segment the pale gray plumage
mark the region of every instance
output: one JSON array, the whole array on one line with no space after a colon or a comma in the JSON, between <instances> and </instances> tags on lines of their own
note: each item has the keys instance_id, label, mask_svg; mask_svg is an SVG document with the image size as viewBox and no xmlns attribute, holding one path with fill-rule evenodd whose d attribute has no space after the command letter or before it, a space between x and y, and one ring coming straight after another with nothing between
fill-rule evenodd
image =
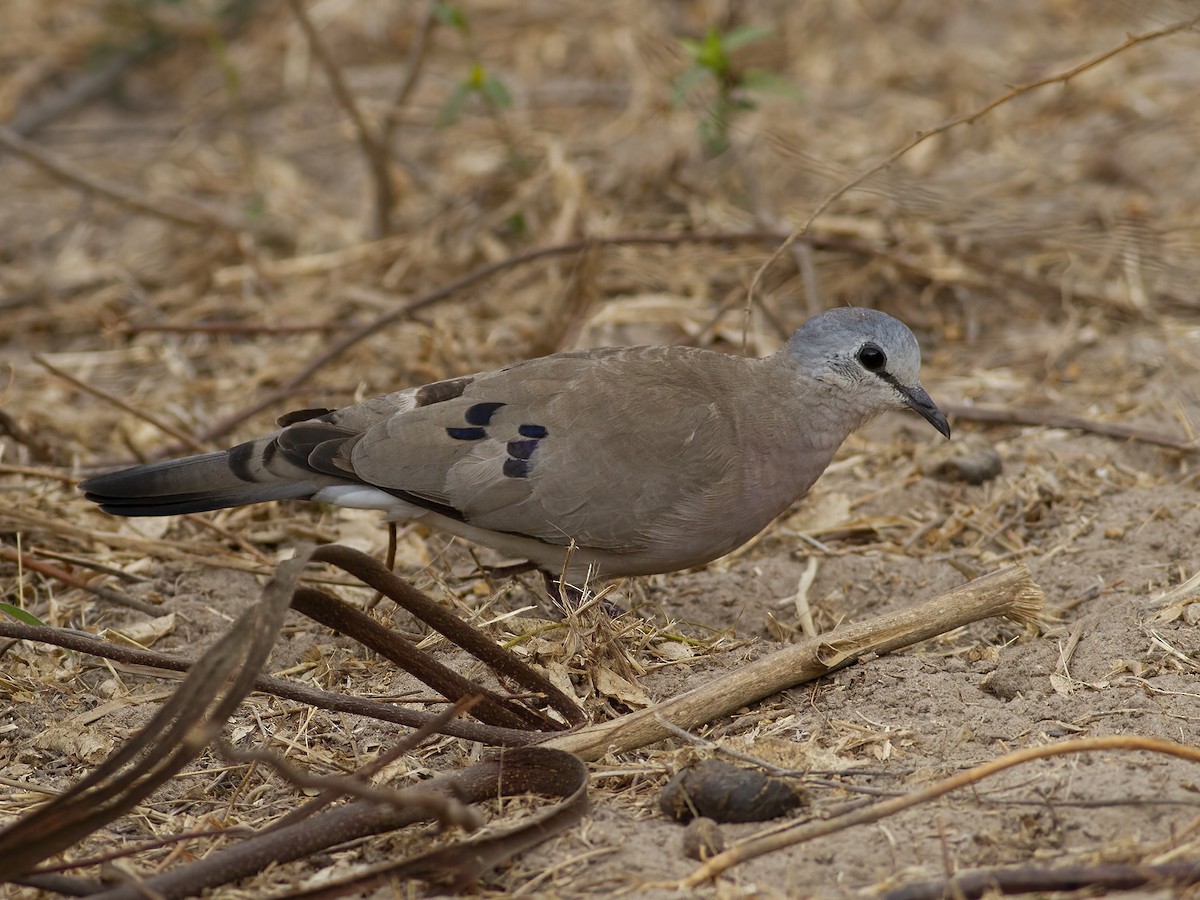
<instances>
[{"instance_id":1,"label":"pale gray plumage","mask_svg":"<svg viewBox=\"0 0 1200 900\"><path fill-rule=\"evenodd\" d=\"M281 418L279 431L226 451L142 466L86 480L86 495L111 514L138 516L196 512L274 499L308 499L349 507L382 509L392 520L418 519L558 574L564 563L574 584L591 568L603 577L679 570L713 560L747 541L807 491L851 432L885 409L912 408L948 437L948 422L919 384L920 353L915 337L900 321L874 310L841 307L807 321L778 353L760 360L683 347L633 347L562 353L488 372L401 391L335 411L307 410Z\"/></svg>"}]
</instances>

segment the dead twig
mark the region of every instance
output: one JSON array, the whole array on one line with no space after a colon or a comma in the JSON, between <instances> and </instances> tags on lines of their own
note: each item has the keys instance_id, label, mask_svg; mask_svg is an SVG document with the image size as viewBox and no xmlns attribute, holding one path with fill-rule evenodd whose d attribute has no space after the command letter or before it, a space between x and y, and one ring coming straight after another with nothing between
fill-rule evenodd
<instances>
[{"instance_id":1,"label":"dead twig","mask_svg":"<svg viewBox=\"0 0 1200 900\"><path fill-rule=\"evenodd\" d=\"M940 125L925 131L921 131L882 160L832 191L822 199L804 222L790 234L787 238L755 272L748 291L746 305L750 308L763 275L794 242L807 233L810 226L830 205L874 175L884 170L918 146L931 138L961 125L974 123L997 108L1023 95L1045 86L1062 83L1117 56L1135 46L1192 29L1200 22L1200 15L1155 30L1128 36L1125 41L1062 72L1013 87L977 109L955 117Z\"/></svg>"},{"instance_id":2,"label":"dead twig","mask_svg":"<svg viewBox=\"0 0 1200 900\"><path fill-rule=\"evenodd\" d=\"M14 417L4 410L0 408L0 435L6 434L17 443L27 447L34 458L39 461L53 461L56 455L52 446L23 428Z\"/></svg>"},{"instance_id":3,"label":"dead twig","mask_svg":"<svg viewBox=\"0 0 1200 900\"><path fill-rule=\"evenodd\" d=\"M829 819L815 822L789 822L737 842L728 849L709 860L676 886L681 890L694 888L717 877L730 868L748 860L857 825L875 822L917 805L929 802L950 792L976 783L999 772L1035 760L1070 754L1112 750L1138 750L1169 755L1193 762L1200 762L1200 749L1156 738L1137 736L1108 736L1074 740L1015 751L919 790Z\"/></svg>"},{"instance_id":4,"label":"dead twig","mask_svg":"<svg viewBox=\"0 0 1200 900\"><path fill-rule=\"evenodd\" d=\"M865 622L841 626L816 639L804 641L744 665L706 685L612 721L587 726L543 741L541 745L567 750L591 761L611 752L624 752L670 737L674 732L663 725L665 721L688 731L781 691L849 665L870 653L886 653L990 616L1004 616L1024 621L1034 620L1040 610L1044 595L1022 563L971 582L918 605Z\"/></svg>"},{"instance_id":5,"label":"dead twig","mask_svg":"<svg viewBox=\"0 0 1200 900\"><path fill-rule=\"evenodd\" d=\"M288 896L308 900L339 897L391 880L419 878L448 884L460 891L486 871L579 822L587 808L587 768L568 753L536 747L524 747L503 751L484 761L425 781L422 790L444 792L467 804L530 792L561 799L554 806L527 818L516 827L448 845L424 854L363 869L348 879ZM268 865L306 857L340 843L414 824L424 818L419 809L399 809L358 801L324 811L318 816L275 830L269 830L237 844L222 848L188 865L152 876L142 883L105 892L106 900L137 900L148 893L167 898L183 898L258 872Z\"/></svg>"},{"instance_id":6,"label":"dead twig","mask_svg":"<svg viewBox=\"0 0 1200 900\"><path fill-rule=\"evenodd\" d=\"M539 729L549 724L496 693L463 676L418 650L412 642L345 603L319 590L301 587L297 590L292 602L293 607L315 621L349 636L378 653L452 701L457 702L469 697L479 698L473 709L473 715L485 724L508 728Z\"/></svg>"},{"instance_id":7,"label":"dead twig","mask_svg":"<svg viewBox=\"0 0 1200 900\"><path fill-rule=\"evenodd\" d=\"M972 404L943 403L942 407L946 414L955 418L988 423L1039 426L1078 430L1118 439L1126 439L1190 453L1200 452L1200 446L1197 442L1171 436L1130 425L1094 420L1050 410L1036 410Z\"/></svg>"},{"instance_id":8,"label":"dead twig","mask_svg":"<svg viewBox=\"0 0 1200 900\"><path fill-rule=\"evenodd\" d=\"M409 51L400 83L382 123L379 140L385 148L390 147L391 139L399 120L399 112L415 88L425 61L430 43L430 38L437 23L440 0L428 0L421 22Z\"/></svg>"},{"instance_id":9,"label":"dead twig","mask_svg":"<svg viewBox=\"0 0 1200 900\"><path fill-rule=\"evenodd\" d=\"M18 563L26 569L37 572L71 587L86 591L107 602L133 609L151 616L158 617L166 615L163 609L136 599L114 589L101 585L93 585L62 569L44 562L28 554L0 544L0 558Z\"/></svg>"},{"instance_id":10,"label":"dead twig","mask_svg":"<svg viewBox=\"0 0 1200 900\"><path fill-rule=\"evenodd\" d=\"M186 673L196 664L195 660L113 643L76 630L24 624L0 620L0 637L39 642L111 660L119 664ZM405 708L394 703L360 698L314 688L278 677L261 675L254 682L254 690L317 708L363 716L407 727L422 728L438 716ZM438 729L440 733L493 746L521 746L537 741L538 733L520 729L500 728L452 718Z\"/></svg>"},{"instance_id":11,"label":"dead twig","mask_svg":"<svg viewBox=\"0 0 1200 900\"><path fill-rule=\"evenodd\" d=\"M132 47L116 53L67 83L65 87L37 105L24 108L8 122L8 126L17 136L28 137L45 125L82 106L113 91L129 69L163 50L169 44L159 35L145 35Z\"/></svg>"},{"instance_id":12,"label":"dead twig","mask_svg":"<svg viewBox=\"0 0 1200 900\"><path fill-rule=\"evenodd\" d=\"M289 0L289 6L300 26L312 52L326 74L336 100L349 116L372 178L374 189L373 229L376 237L383 237L391 232L391 215L395 200L395 193L391 179L387 145L369 126L332 55L322 42L302 0Z\"/></svg>"},{"instance_id":13,"label":"dead twig","mask_svg":"<svg viewBox=\"0 0 1200 900\"><path fill-rule=\"evenodd\" d=\"M54 375L68 382L73 386L114 406L150 424L180 441L195 452L204 453L212 449L191 435L148 411L139 409L116 395L81 380L50 363L42 354L34 353L31 359Z\"/></svg>"},{"instance_id":14,"label":"dead twig","mask_svg":"<svg viewBox=\"0 0 1200 900\"><path fill-rule=\"evenodd\" d=\"M436 818L444 825L453 825L471 830L478 828L483 823L477 812L456 799L440 792L417 787L399 790L383 785L373 785L361 777L348 777L344 775L319 775L307 772L269 751L255 750L239 750L220 738L216 743L217 750L226 761L236 764L250 764L266 766L295 787L319 790L334 797L347 796L377 804L387 804L399 809L410 807L421 810L430 818Z\"/></svg>"},{"instance_id":15,"label":"dead twig","mask_svg":"<svg viewBox=\"0 0 1200 900\"><path fill-rule=\"evenodd\" d=\"M387 766L414 750L428 739L438 734L445 733L446 725L468 713L477 701L473 696L461 700L437 715L431 716L427 722L399 740L388 749L355 770L354 776L364 782L381 772ZM270 829L275 830L309 818L344 795L339 785L335 785L271 824Z\"/></svg>"},{"instance_id":16,"label":"dead twig","mask_svg":"<svg viewBox=\"0 0 1200 900\"><path fill-rule=\"evenodd\" d=\"M205 230L219 230L235 235L247 232L257 232L264 238L290 242L290 238L275 225L266 226L254 222L238 219L189 199L177 197L152 198L120 183L91 173L27 140L8 127L0 124L0 146L13 152L62 181L112 201L125 208L181 226Z\"/></svg>"},{"instance_id":17,"label":"dead twig","mask_svg":"<svg viewBox=\"0 0 1200 900\"><path fill-rule=\"evenodd\" d=\"M510 679L528 690L544 696L547 703L569 723L574 725L585 721L585 717L574 701L531 666L526 665L510 652L479 631L471 627L391 571L381 562L363 553L341 545L326 545L316 549L311 556L315 562L327 562L344 570L377 590L490 667L502 677ZM528 724L544 727L550 723L539 721ZM373 624L373 620L356 611L352 611Z\"/></svg>"},{"instance_id":18,"label":"dead twig","mask_svg":"<svg viewBox=\"0 0 1200 900\"><path fill-rule=\"evenodd\" d=\"M147 333L170 334L251 335L285 336L314 333L322 334L348 330L357 327L355 322L336 321L317 323L287 325L245 322L221 321L214 321L194 324L159 324L123 325L112 330L113 334L129 336Z\"/></svg>"},{"instance_id":19,"label":"dead twig","mask_svg":"<svg viewBox=\"0 0 1200 900\"><path fill-rule=\"evenodd\" d=\"M997 891L1004 894L1071 892L1097 888L1114 891L1126 891L1146 887L1178 889L1200 883L1200 862L1174 862L1155 864L1130 864L1108 863L1047 868L1034 866L982 869L958 872L948 879L916 883L883 893L882 900L939 900L950 897L972 900Z\"/></svg>"},{"instance_id":20,"label":"dead twig","mask_svg":"<svg viewBox=\"0 0 1200 900\"><path fill-rule=\"evenodd\" d=\"M288 608L292 590L308 558L302 555L281 563L275 578L265 587L262 600L242 615L226 637L199 660L175 694L136 735L107 757L104 763L64 793L0 830L0 881L23 874L39 862L63 850L132 809L182 769L220 732L229 716L246 695L267 658Z\"/></svg>"},{"instance_id":21,"label":"dead twig","mask_svg":"<svg viewBox=\"0 0 1200 900\"><path fill-rule=\"evenodd\" d=\"M60 482L64 484L73 484L79 479L75 474L64 469L60 471L26 466L7 464L0 464L0 474L7 474L46 479Z\"/></svg>"}]
</instances>

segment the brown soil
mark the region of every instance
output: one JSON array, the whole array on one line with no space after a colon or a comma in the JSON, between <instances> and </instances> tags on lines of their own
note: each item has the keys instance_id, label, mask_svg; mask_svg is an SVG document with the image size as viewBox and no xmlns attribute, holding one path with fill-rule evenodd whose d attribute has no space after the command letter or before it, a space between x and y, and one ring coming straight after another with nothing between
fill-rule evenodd
<instances>
[{"instance_id":1,"label":"brown soil","mask_svg":"<svg viewBox=\"0 0 1200 900\"><path fill-rule=\"evenodd\" d=\"M582 697L597 718L678 693L800 636L795 594L809 564L818 565L807 599L821 631L911 604L1018 559L1028 563L1055 619L1039 633L989 620L774 697L701 732L717 749L673 740L594 764L589 818L484 880L484 893L674 895L662 885L694 871L656 800L669 775L690 760L732 750L808 776L809 817L913 788L1015 749L1086 735L1144 735L1200 743L1200 588L1155 600L1200 571L1200 491L1195 453L1103 433L1113 423L1186 442L1200 419L1200 270L1196 265L1200 182L1196 30L1134 44L1090 71L1030 91L917 147L833 203L811 226L817 246L786 252L765 271L748 317L744 297L777 240L610 245L510 266L400 318L321 367L297 389L210 443L221 446L262 432L286 409L331 405L572 346L689 341L735 352L768 353L812 310L843 303L877 306L907 320L922 340L929 393L961 410L949 448L916 417L885 417L851 439L812 493L750 546L704 569L619 584L617 594L638 613L619 639L636 668L629 691ZM337 540L380 554L387 537L372 515L281 503L182 519L122 521L95 511L72 486L82 471L160 452L174 441L145 414L191 436L276 391L346 331L488 263L587 236L788 229L806 220L821 199L921 132L1195 12L1190 4L1060 3L466 3L470 37L439 25L412 92L395 108L393 237L372 236L373 183L348 118L286 5L262 4L247 23L218 32L207 4L102 4L12 0L0 12L0 119L22 120L143 33L142 8L174 43L126 69L118 86L26 130L38 151L145 195L160 213L184 197L243 224L242 237L133 210L5 151L0 158L0 399L0 544L172 611L165 634L146 633L148 618L0 558L0 596L55 626L133 632L159 650L195 654L257 598L269 565L306 541ZM851 896L977 867L1200 860L1200 772L1193 763L1146 754L1106 752L1033 763L883 821L772 854L734 869L707 896ZM76 781L143 723L176 681L35 644L0 645L0 826ZM194 828L267 824L305 796L277 774L204 755L139 809L72 850L74 858ZM325 44L373 127L390 113L423 12L417 4L308 3ZM226 734L324 774L359 765L396 737L390 725L254 695ZM678 38L750 23L774 29L734 59L785 76L794 91L753 93L756 108L735 113L730 152L710 158L696 128L714 94L709 83L675 106L671 87L689 64ZM533 581L487 582L466 547L418 529L402 532L398 569L479 622L540 601ZM298 618L289 621L268 670L347 692L389 697L428 692L352 642ZM370 841L274 870L222 895L256 897L425 847L429 831ZM437 119L474 60L508 89L512 106L489 109L474 97L454 123ZM478 748L449 739L404 758L393 784L463 765ZM977 486L937 475L947 455L990 449L1000 454L1002 474ZM165 848L127 863L142 873L181 862ZM975 422L970 404L1004 407L1013 424ZM531 612L495 626L501 638L538 625ZM1085 417L1095 428L1045 427L1050 415ZM547 663L565 646L594 652L585 638L542 645ZM669 634L693 638L689 654L665 654ZM403 628L412 625L385 602L376 615ZM248 329L167 330L202 323L235 323ZM727 841L763 827L731 825Z\"/></svg>"}]
</instances>

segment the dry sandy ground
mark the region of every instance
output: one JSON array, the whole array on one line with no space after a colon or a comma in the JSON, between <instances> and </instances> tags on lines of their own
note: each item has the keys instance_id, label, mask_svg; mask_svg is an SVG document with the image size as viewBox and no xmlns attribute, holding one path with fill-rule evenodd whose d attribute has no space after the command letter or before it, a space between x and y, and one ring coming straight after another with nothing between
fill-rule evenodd
<instances>
[{"instance_id":1,"label":"dry sandy ground","mask_svg":"<svg viewBox=\"0 0 1200 900\"><path fill-rule=\"evenodd\" d=\"M285 4L259 3L247 22L220 30L206 4L110 4L108 16L64 0L8 0L0 14L0 119L28 114L143 34L145 13L175 42L126 70L117 87L25 131L40 151L149 197L160 212L182 197L243 223L241 236L137 212L6 152L0 158L0 397L1 597L58 626L134 631L157 650L190 653L213 642L258 595L265 570L301 542L336 539L380 554L386 536L371 516L279 504L182 520L116 521L90 508L71 486L80 469L159 452L172 441L144 412L189 436L275 392L354 323L365 322L482 266L545 246L597 235L786 230L804 221L822 198L920 133L982 108L1012 86L1053 78L1123 42L1195 16L1194 4L1054 3L464 3L468 33L437 25L411 92L393 108L424 10L420 6L332 0L308 4L325 44L373 128L394 108L392 237L372 234L373 189L355 133ZM749 282L779 240L614 245L507 266L380 329L212 444L250 437L286 409L329 405L570 346L691 341L735 352L769 353L811 310L845 302L880 307L908 321L925 347L924 381L935 399L961 409L950 448L915 417L886 417L851 439L811 495L748 548L703 569L618 585L635 613L618 639L638 672L625 695L578 692L600 719L704 682L800 636L795 594L816 561L807 599L817 628L870 619L1021 559L1045 592L1052 620L1039 632L988 620L779 695L699 732L718 749L671 740L594 764L587 820L486 878L482 892L671 894L660 885L694 870L656 799L670 774L693 759L734 751L807 776L810 817L912 789L1014 750L1082 736L1141 735L1200 745L1200 587L1156 600L1200 571L1200 494L1195 453L1100 433L1111 422L1186 441L1200 419L1200 269L1195 265L1200 191L1199 35L1193 30L1133 44L1089 71L1032 90L928 140L833 203L811 226L817 246L786 253L766 271L749 317L743 314ZM1068 756L1014 768L968 791L738 866L706 894L855 896L980 866L1200 861L1200 768L1176 758L1128 752ZM147 718L176 682L32 643L0 644L0 824L79 779ZM203 755L144 805L71 851L77 857L195 828L264 823L297 805L304 793L272 772ZM393 726L255 695L229 729L238 746L270 748L319 773L360 765L394 738ZM754 93L757 107L735 113L730 152L710 158L697 132L712 84L674 106L671 87L689 65L679 38L748 24L774 29L735 58L786 78L791 91ZM298 617L290 621L267 670L320 686L378 697L424 695L417 684L349 641ZM533 580L486 582L466 548L420 530L402 533L398 566L434 595L482 621L538 602ZM259 896L428 845L428 830L380 838L279 868L222 895ZM147 628L147 617L14 563L14 550L173 612L163 635ZM465 764L478 748L448 739L409 755L392 771L397 785ZM505 85L512 105L489 108L475 96L454 123L437 120L473 65ZM977 486L938 476L946 455L990 449L1000 455L1001 474ZM545 656L578 668L612 651L585 639L549 641ZM128 864L145 873L211 851L207 841L142 854ZM530 612L493 627L501 638L541 625ZM969 404L1006 409L1008 424L975 422ZM402 629L412 624L385 601L375 614ZM1062 428L1053 416L1085 417L1096 428ZM1159 885L1137 896L1173 896L1181 889ZM763 827L735 825L728 840Z\"/></svg>"}]
</instances>

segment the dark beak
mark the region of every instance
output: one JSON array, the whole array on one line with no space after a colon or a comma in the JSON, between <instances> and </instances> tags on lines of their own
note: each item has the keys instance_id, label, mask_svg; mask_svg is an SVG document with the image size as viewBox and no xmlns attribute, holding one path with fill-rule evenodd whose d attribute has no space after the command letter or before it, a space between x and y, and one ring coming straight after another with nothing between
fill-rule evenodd
<instances>
[{"instance_id":1,"label":"dark beak","mask_svg":"<svg viewBox=\"0 0 1200 900\"><path fill-rule=\"evenodd\" d=\"M948 439L950 438L950 427L946 417L929 396L925 390L919 386L909 387L897 386L904 398L907 405L925 419L943 435Z\"/></svg>"}]
</instances>

